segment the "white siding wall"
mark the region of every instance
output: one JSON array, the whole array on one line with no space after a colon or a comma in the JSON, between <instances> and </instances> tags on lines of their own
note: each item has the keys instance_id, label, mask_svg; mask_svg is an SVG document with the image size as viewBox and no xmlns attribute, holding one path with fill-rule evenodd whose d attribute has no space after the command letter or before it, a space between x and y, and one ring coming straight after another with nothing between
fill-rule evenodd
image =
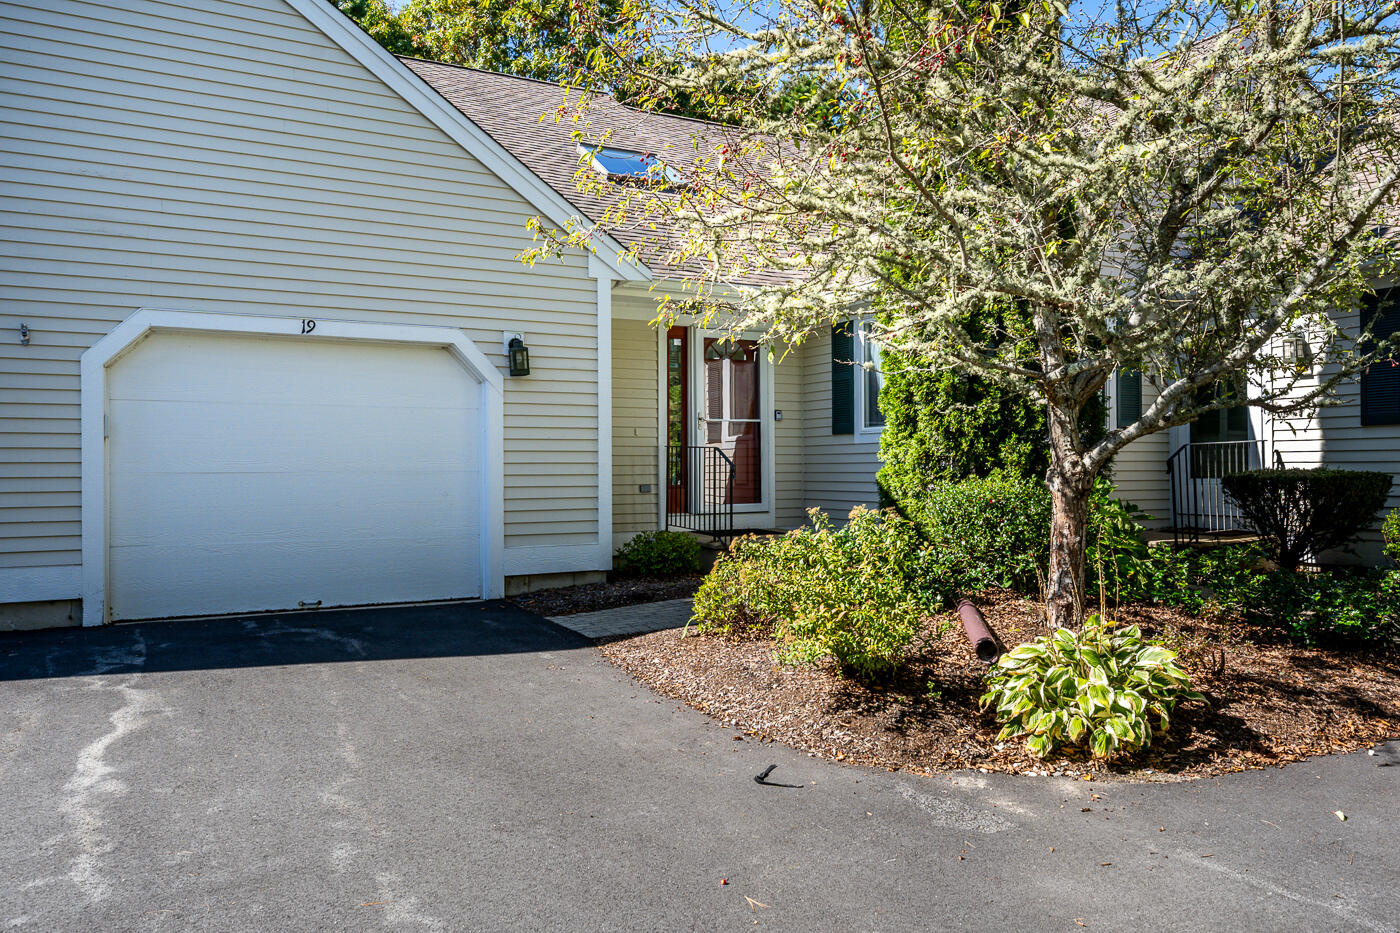
<instances>
[{"instance_id":1,"label":"white siding wall","mask_svg":"<svg viewBox=\"0 0 1400 933\"><path fill-rule=\"evenodd\" d=\"M783 420L774 422L776 479L775 524L780 530L798 527L806 522L805 479L805 409L804 394L806 361L800 348L786 353L779 351L775 357L778 361L774 370L774 409L783 413Z\"/></svg>"},{"instance_id":2,"label":"white siding wall","mask_svg":"<svg viewBox=\"0 0 1400 933\"><path fill-rule=\"evenodd\" d=\"M805 505L818 507L828 512L834 519L842 520L856 504L877 507L880 500L875 476L880 466L878 434L832 435L831 430L831 339L829 329L803 345L800 351L803 363L802 407L804 414L804 473Z\"/></svg>"},{"instance_id":3,"label":"white siding wall","mask_svg":"<svg viewBox=\"0 0 1400 933\"><path fill-rule=\"evenodd\" d=\"M613 531L615 540L624 540L637 532L657 529L659 520L659 497L660 425L659 340L657 329L642 320L615 318L613 324ZM650 486L650 493L639 492L642 485Z\"/></svg>"},{"instance_id":4,"label":"white siding wall","mask_svg":"<svg viewBox=\"0 0 1400 933\"><path fill-rule=\"evenodd\" d=\"M1393 480L1385 510L1362 536L1356 547L1356 557L1371 564L1385 561L1381 549L1380 522L1388 510L1400 507L1400 425L1380 425L1362 426L1360 418L1360 379L1353 378L1338 385L1336 404L1321 407L1313 415L1278 421L1274 429L1275 444L1282 451L1287 467L1327 466L1333 468L1391 472ZM1337 321L1347 333L1358 334L1360 326L1359 311L1353 310L1337 314ZM1349 559L1339 554L1337 559Z\"/></svg>"},{"instance_id":5,"label":"white siding wall","mask_svg":"<svg viewBox=\"0 0 1400 933\"><path fill-rule=\"evenodd\" d=\"M1148 527L1169 525L1171 520L1169 478L1165 470L1171 451L1168 431L1163 431L1139 439L1126 447L1113 459L1112 474L1116 497L1134 504L1151 514L1155 519ZM1116 379L1111 378L1108 383L1109 413L1109 427L1117 426L1116 392ZM1148 379L1144 379L1142 386L1142 405L1144 409L1156 399L1158 392Z\"/></svg>"},{"instance_id":6,"label":"white siding wall","mask_svg":"<svg viewBox=\"0 0 1400 933\"><path fill-rule=\"evenodd\" d=\"M536 211L281 0L88 3L55 0L42 4L0 4L0 68L6 93L0 99L0 277L6 298L0 309L0 457L0 568L72 565L79 561L79 355L117 323L141 307L462 326L504 369L501 330L526 332L534 375L505 381L505 461L507 546L586 544L597 540L596 295L583 256L526 270L514 257L529 239L523 225ZM21 321L32 330L32 345L22 348L14 336Z\"/></svg>"}]
</instances>

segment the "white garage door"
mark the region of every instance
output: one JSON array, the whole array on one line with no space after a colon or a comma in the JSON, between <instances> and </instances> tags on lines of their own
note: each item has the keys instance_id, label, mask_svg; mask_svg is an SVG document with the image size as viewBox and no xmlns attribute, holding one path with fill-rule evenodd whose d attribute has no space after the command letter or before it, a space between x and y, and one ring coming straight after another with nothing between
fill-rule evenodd
<instances>
[{"instance_id":1,"label":"white garage door","mask_svg":"<svg viewBox=\"0 0 1400 933\"><path fill-rule=\"evenodd\" d=\"M108 375L108 577L110 618L122 620L481 596L482 468L480 386L445 348L272 337L168 333L152 335L114 363Z\"/></svg>"}]
</instances>

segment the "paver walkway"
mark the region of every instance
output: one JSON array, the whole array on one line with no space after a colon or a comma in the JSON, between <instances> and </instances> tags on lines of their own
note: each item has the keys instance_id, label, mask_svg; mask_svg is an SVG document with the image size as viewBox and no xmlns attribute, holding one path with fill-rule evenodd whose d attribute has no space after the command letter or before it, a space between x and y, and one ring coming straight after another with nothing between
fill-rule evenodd
<instances>
[{"instance_id":1,"label":"paver walkway","mask_svg":"<svg viewBox=\"0 0 1400 933\"><path fill-rule=\"evenodd\" d=\"M550 617L551 621L591 639L600 639L640 634L684 627L691 617L692 598L678 599L634 605L592 612Z\"/></svg>"}]
</instances>

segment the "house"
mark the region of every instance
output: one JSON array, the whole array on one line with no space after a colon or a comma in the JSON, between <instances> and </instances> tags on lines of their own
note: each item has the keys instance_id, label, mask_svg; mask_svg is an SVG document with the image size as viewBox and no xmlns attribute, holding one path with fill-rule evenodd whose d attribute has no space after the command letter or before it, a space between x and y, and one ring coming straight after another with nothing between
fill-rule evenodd
<instances>
[{"instance_id":1,"label":"house","mask_svg":"<svg viewBox=\"0 0 1400 933\"><path fill-rule=\"evenodd\" d=\"M773 362L750 342L726 344L696 325L652 328L656 297L678 286L655 252L620 261L626 241L526 267L530 217L561 226L598 208L573 182L581 156L567 126L537 119L562 100L554 85L391 56L324 0L1 3L5 241L0 336L0 628L482 597L598 577L618 544L638 532L667 526L705 532L796 527L814 505L836 514L877 501L878 372L846 364L878 358L856 321ZM1396 469L1400 395L1382 374L1313 421L1222 422L1219 439L1300 465L1322 462ZM690 139L693 121L638 113L616 106L614 134L595 167L612 175L656 171L647 154ZM1190 433L1140 440L1117 458L1119 493L1171 522L1173 488L1165 467ZM1125 414L1151 394L1150 382L1122 379L1109 392Z\"/></svg>"},{"instance_id":2,"label":"house","mask_svg":"<svg viewBox=\"0 0 1400 933\"><path fill-rule=\"evenodd\" d=\"M527 267L518 260L534 215L560 226L587 209L571 180L580 156L566 132L536 119L560 99L550 85L391 57L324 0L3 3L3 203L7 224L0 323L0 627L18 627L480 597L592 577L609 568L615 545L638 531L660 527L790 528L814 505L838 512L873 499L879 421L866 379L843 360L870 351L847 329L772 364L750 344L723 345L698 328L652 329L656 290L671 288L658 264L620 262L621 242ZM619 167L686 123L658 117L617 136Z\"/></svg>"},{"instance_id":3,"label":"house","mask_svg":"<svg viewBox=\"0 0 1400 933\"><path fill-rule=\"evenodd\" d=\"M1400 508L1400 368L1388 359L1372 363L1358 377L1340 382L1334 402L1307 414L1281 415L1243 406L1217 411L1195 422L1145 437L1125 448L1114 460L1113 475L1117 495L1151 513L1156 527L1176 530L1176 537L1225 539L1244 529L1237 510L1223 494L1219 477L1233 470L1278 466L1301 468L1326 467L1387 472L1395 475L1385 510ZM1375 291L1354 308L1340 310L1333 318L1344 333L1357 334L1369 323L1376 338L1382 339L1400 331L1400 284L1384 277L1373 282ZM1119 371L1107 386L1110 423L1117 425L1131 423L1156 396L1157 386L1149 374ZM1289 333L1276 339L1274 351L1295 362L1304 376L1297 391L1316 386L1336 371L1315 361L1307 334ZM1383 511L1349 551L1325 555L1329 561L1377 564L1384 561L1379 528Z\"/></svg>"}]
</instances>

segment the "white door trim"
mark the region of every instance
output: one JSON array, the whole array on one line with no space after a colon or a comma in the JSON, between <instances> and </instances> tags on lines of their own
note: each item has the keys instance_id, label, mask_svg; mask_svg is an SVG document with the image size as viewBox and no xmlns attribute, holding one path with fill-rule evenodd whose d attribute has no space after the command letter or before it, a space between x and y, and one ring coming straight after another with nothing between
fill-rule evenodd
<instances>
[{"instance_id":1,"label":"white door trim","mask_svg":"<svg viewBox=\"0 0 1400 933\"><path fill-rule=\"evenodd\" d=\"M764 345L759 344L759 418L761 437L760 451L762 472L761 479L762 487L761 502L733 506L736 519L741 515L766 519L769 527L776 527L776 453L774 412L775 408L775 364L770 361ZM686 413L691 429L697 437L696 417L703 402L704 372L704 338L709 337L728 337L730 332L691 325L689 369L691 410ZM760 334L746 331L738 335L742 339L758 341Z\"/></svg>"},{"instance_id":2,"label":"white door trim","mask_svg":"<svg viewBox=\"0 0 1400 933\"><path fill-rule=\"evenodd\" d=\"M182 310L139 309L82 354L80 366L81 444L81 521L83 622L85 626L107 623L108 561L107 457L106 453L107 369L147 336L156 332L209 332L315 340L351 340L444 347L481 386L483 471L480 512L483 517L480 555L483 598L498 598L504 595L503 560L504 541L503 466L503 381L499 371L462 330L447 327L278 317L269 317Z\"/></svg>"}]
</instances>

